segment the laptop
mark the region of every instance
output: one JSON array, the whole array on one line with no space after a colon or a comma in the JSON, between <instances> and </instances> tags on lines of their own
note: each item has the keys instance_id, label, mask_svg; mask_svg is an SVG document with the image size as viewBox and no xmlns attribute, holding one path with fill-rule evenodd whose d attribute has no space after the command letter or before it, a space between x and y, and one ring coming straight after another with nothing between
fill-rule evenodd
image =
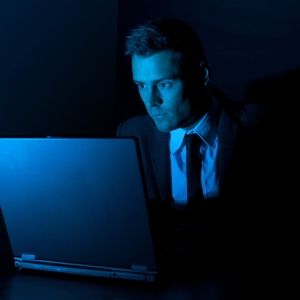
<instances>
[{"instance_id":1,"label":"laptop","mask_svg":"<svg viewBox=\"0 0 300 300\"><path fill-rule=\"evenodd\" d=\"M0 204L13 254L15 267L20 270L25 269L102 277L154 282L158 271L146 204L146 196L139 161L139 155L136 141L132 138L55 138L0 138Z\"/></svg>"}]
</instances>

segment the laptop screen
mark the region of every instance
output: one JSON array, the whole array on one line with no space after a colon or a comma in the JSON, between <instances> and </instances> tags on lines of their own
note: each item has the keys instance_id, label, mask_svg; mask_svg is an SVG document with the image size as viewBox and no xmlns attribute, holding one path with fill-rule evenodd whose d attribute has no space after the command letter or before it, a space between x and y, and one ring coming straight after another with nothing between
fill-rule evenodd
<instances>
[{"instance_id":1,"label":"laptop screen","mask_svg":"<svg viewBox=\"0 0 300 300\"><path fill-rule=\"evenodd\" d=\"M33 255L36 259L81 264L125 268L129 268L133 265L147 266L151 270L156 270L156 264L145 200L145 194L135 140L130 138L0 138L0 203L3 213L14 256Z\"/></svg>"}]
</instances>

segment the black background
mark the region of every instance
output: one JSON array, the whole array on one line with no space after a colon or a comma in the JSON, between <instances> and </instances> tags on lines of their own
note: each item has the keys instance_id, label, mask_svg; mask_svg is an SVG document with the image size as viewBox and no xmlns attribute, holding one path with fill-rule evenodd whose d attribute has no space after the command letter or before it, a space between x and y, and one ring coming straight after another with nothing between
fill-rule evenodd
<instances>
[{"instance_id":1,"label":"black background","mask_svg":"<svg viewBox=\"0 0 300 300\"><path fill-rule=\"evenodd\" d=\"M223 0L145 0L141 1L127 0L112 1L92 0L63 0L57 1L16 0L0 2L0 136L114 136L117 123L129 117L144 112L144 107L132 82L131 65L130 58L123 56L125 35L137 25L153 18L175 17L188 22L197 31L206 51L206 55L212 69L210 84L219 87L226 95L235 100L265 101L272 102L276 100L283 105L290 103L295 104L298 96L300 57L300 2L296 0L255 0L249 1Z\"/></svg>"},{"instance_id":2,"label":"black background","mask_svg":"<svg viewBox=\"0 0 300 300\"><path fill-rule=\"evenodd\" d=\"M0 136L104 136L112 134L114 122L116 71L117 0L110 1L96 0L79 1L69 0L14 0L0 2Z\"/></svg>"}]
</instances>

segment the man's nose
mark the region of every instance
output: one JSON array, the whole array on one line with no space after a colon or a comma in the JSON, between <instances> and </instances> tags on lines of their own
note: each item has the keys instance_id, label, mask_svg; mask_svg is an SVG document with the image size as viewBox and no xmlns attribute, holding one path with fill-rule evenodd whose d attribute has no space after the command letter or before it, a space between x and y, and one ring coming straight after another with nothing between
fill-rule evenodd
<instances>
[{"instance_id":1,"label":"man's nose","mask_svg":"<svg viewBox=\"0 0 300 300\"><path fill-rule=\"evenodd\" d=\"M162 102L161 96L159 90L155 87L150 87L145 98L145 103L146 107L152 107L161 104Z\"/></svg>"}]
</instances>

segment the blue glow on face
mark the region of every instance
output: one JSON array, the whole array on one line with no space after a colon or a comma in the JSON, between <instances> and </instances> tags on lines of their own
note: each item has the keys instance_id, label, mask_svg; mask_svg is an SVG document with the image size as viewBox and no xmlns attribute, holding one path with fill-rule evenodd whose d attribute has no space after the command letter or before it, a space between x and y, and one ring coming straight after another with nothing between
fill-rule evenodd
<instances>
[{"instance_id":1,"label":"blue glow on face","mask_svg":"<svg viewBox=\"0 0 300 300\"><path fill-rule=\"evenodd\" d=\"M134 56L132 60L132 64L133 80L138 87L141 98L149 114L155 123L158 129L163 132L167 132L179 128L191 128L198 119L198 118L192 110L190 100L186 97L184 89L184 82L180 76L181 72L178 63L173 60L173 56L170 52L162 51L147 57Z\"/></svg>"}]
</instances>

